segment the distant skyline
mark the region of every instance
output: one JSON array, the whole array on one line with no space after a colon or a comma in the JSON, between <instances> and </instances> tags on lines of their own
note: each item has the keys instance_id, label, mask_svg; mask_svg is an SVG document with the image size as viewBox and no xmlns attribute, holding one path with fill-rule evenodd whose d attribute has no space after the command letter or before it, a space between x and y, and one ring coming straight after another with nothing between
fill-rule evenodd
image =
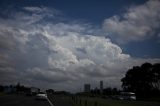
<instances>
[{"instance_id":1,"label":"distant skyline","mask_svg":"<svg viewBox=\"0 0 160 106\"><path fill-rule=\"evenodd\" d=\"M99 0L101 1L95 0L1 0L0 3L0 84L15 84L18 82L25 85L43 88L51 88L59 90L65 90L75 92L80 90L85 83L90 83L93 88L98 86L100 80L104 80L104 87L115 87L120 88L121 84L120 80L128 69L136 65L140 65L145 62L152 62L150 63L160 62L160 14L160 1L158 0Z\"/></svg>"}]
</instances>

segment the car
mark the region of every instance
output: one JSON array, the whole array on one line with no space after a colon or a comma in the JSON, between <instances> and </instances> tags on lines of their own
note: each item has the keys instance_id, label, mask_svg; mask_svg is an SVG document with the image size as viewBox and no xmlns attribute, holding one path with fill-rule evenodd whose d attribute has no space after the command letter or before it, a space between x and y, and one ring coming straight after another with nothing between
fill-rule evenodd
<instances>
[{"instance_id":1,"label":"car","mask_svg":"<svg viewBox=\"0 0 160 106\"><path fill-rule=\"evenodd\" d=\"M43 92L41 92L37 94L36 97L37 100L47 100L47 94Z\"/></svg>"},{"instance_id":2,"label":"car","mask_svg":"<svg viewBox=\"0 0 160 106\"><path fill-rule=\"evenodd\" d=\"M131 92L121 92L121 95L117 98L120 100L136 100L136 98L135 93Z\"/></svg>"}]
</instances>

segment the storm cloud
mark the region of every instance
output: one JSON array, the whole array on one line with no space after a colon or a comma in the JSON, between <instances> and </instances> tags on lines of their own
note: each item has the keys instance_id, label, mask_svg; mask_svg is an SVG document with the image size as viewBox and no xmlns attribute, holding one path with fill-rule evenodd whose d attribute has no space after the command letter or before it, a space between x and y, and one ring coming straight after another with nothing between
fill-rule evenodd
<instances>
[{"instance_id":1,"label":"storm cloud","mask_svg":"<svg viewBox=\"0 0 160 106\"><path fill-rule=\"evenodd\" d=\"M84 83L91 83L94 87L100 80L104 80L107 85L105 86L120 87L120 80L123 76L127 69L134 65L138 65L146 61L151 62L159 62L159 59L148 59L132 58L129 54L123 53L121 47L116 44L112 43L111 39L101 36L95 35L96 30L100 30L92 26L88 23L86 23L75 21L67 20L67 22L64 21L63 13L57 10L52 8L40 7L23 7L19 10L14 10L3 13L4 17L10 15L14 17L10 18L0 18L0 76L1 74L0 81L1 84L15 83L19 82L26 85L30 86L34 86L44 88L51 88L55 89L73 91L77 91L82 88Z\"/></svg>"}]
</instances>

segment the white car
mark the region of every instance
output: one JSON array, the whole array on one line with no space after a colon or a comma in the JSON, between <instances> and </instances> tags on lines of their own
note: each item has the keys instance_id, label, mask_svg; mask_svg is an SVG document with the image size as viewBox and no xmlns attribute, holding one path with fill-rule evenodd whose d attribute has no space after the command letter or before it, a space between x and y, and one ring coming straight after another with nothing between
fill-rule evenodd
<instances>
[{"instance_id":1,"label":"white car","mask_svg":"<svg viewBox=\"0 0 160 106\"><path fill-rule=\"evenodd\" d=\"M36 99L41 100L47 100L47 94L42 92L41 92L36 95Z\"/></svg>"},{"instance_id":2,"label":"white car","mask_svg":"<svg viewBox=\"0 0 160 106\"><path fill-rule=\"evenodd\" d=\"M121 92L121 95L119 96L119 100L136 100L136 96L135 93L131 92Z\"/></svg>"}]
</instances>

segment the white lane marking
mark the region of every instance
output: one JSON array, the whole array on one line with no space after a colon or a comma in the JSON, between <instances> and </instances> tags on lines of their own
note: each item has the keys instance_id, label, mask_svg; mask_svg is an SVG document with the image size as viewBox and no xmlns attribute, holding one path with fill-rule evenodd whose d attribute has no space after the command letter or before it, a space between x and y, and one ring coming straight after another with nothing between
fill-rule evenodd
<instances>
[{"instance_id":1,"label":"white lane marking","mask_svg":"<svg viewBox=\"0 0 160 106\"><path fill-rule=\"evenodd\" d=\"M47 96L47 99L50 105L53 106L54 106L52 103L48 98Z\"/></svg>"}]
</instances>

